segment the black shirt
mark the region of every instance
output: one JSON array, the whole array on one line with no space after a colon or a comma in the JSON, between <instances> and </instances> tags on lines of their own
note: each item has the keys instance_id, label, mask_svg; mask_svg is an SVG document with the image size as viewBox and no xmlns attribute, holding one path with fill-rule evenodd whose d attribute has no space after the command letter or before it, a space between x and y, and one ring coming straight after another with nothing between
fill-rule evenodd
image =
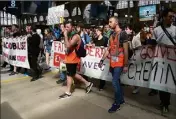
<instances>
[{"instance_id":1,"label":"black shirt","mask_svg":"<svg viewBox=\"0 0 176 119\"><path fill-rule=\"evenodd\" d=\"M40 46L39 48L40 43L40 39L41 39L39 35L35 33L36 34L34 34L30 37L28 37L28 54L34 56L38 56L40 52Z\"/></svg>"},{"instance_id":2,"label":"black shirt","mask_svg":"<svg viewBox=\"0 0 176 119\"><path fill-rule=\"evenodd\" d=\"M18 37L22 34L19 32L15 32L14 34L13 32L13 37Z\"/></svg>"},{"instance_id":3,"label":"black shirt","mask_svg":"<svg viewBox=\"0 0 176 119\"><path fill-rule=\"evenodd\" d=\"M107 47L107 45L104 35L99 41L98 38L95 40L94 41L95 46L102 46Z\"/></svg>"}]
</instances>

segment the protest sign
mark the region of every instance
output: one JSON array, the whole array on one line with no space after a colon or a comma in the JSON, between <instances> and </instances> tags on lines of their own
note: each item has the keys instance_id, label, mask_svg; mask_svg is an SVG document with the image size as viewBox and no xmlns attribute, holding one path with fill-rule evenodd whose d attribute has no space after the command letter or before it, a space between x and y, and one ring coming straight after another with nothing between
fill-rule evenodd
<instances>
[{"instance_id":1,"label":"protest sign","mask_svg":"<svg viewBox=\"0 0 176 119\"><path fill-rule=\"evenodd\" d=\"M176 93L176 47L172 47L161 45L157 45L156 47L150 46L144 46L134 51L134 53L132 57L129 61L128 66L128 72L124 74L121 75L121 79L124 84L128 84L129 85L145 87L155 89L173 93Z\"/></svg>"},{"instance_id":2,"label":"protest sign","mask_svg":"<svg viewBox=\"0 0 176 119\"><path fill-rule=\"evenodd\" d=\"M47 23L48 25L52 25L61 23L64 16L64 11L65 5L60 5L58 6L52 7L48 9L48 16Z\"/></svg>"},{"instance_id":3,"label":"protest sign","mask_svg":"<svg viewBox=\"0 0 176 119\"><path fill-rule=\"evenodd\" d=\"M26 68L30 69L30 68L28 60L28 50L27 45L28 47L27 42L27 36L21 36L23 37L9 38L2 38L2 43L3 53L2 53L4 61L5 61L10 64L14 66Z\"/></svg>"},{"instance_id":4,"label":"protest sign","mask_svg":"<svg viewBox=\"0 0 176 119\"><path fill-rule=\"evenodd\" d=\"M155 89L173 93L176 93L176 47L171 47L162 45L161 45L154 46L144 46L134 50L134 53L128 64L128 70L126 73L122 73L121 78L121 82L128 85L137 86ZM77 66L79 67L78 72L82 74L93 78L111 81L112 79L111 73L109 71L109 57L105 60L102 68L99 68L98 65L102 57L104 52L104 48L98 47L87 47L87 56L83 58L81 58L81 63ZM56 41L53 44L52 50L53 48L52 57L53 55L52 63L53 61L52 66L58 67L60 65L60 61L64 61L64 52L65 48L63 43Z\"/></svg>"}]
</instances>

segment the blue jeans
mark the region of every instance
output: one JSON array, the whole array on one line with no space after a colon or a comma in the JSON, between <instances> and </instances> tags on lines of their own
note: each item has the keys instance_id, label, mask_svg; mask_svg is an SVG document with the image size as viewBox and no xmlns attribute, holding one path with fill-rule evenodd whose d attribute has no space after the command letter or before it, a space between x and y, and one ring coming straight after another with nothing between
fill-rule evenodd
<instances>
[{"instance_id":1,"label":"blue jeans","mask_svg":"<svg viewBox=\"0 0 176 119\"><path fill-rule=\"evenodd\" d=\"M65 81L66 79L66 71L64 71L60 73L60 80Z\"/></svg>"},{"instance_id":2,"label":"blue jeans","mask_svg":"<svg viewBox=\"0 0 176 119\"><path fill-rule=\"evenodd\" d=\"M114 67L116 68L111 68L111 70L110 70L112 74L113 79L112 80L112 84L114 88L115 92L115 102L118 106L119 105L124 102L123 92L122 88L120 84L120 77L123 67Z\"/></svg>"}]
</instances>

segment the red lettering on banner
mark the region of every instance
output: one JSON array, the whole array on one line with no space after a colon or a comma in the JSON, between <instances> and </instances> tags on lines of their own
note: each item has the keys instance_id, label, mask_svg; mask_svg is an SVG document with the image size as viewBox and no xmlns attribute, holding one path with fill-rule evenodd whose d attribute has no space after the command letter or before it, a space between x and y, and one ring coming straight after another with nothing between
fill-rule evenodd
<instances>
[{"instance_id":1,"label":"red lettering on banner","mask_svg":"<svg viewBox=\"0 0 176 119\"><path fill-rule=\"evenodd\" d=\"M100 58L103 56L104 52L104 48L96 47L86 47L87 55L95 57Z\"/></svg>"},{"instance_id":2,"label":"red lettering on banner","mask_svg":"<svg viewBox=\"0 0 176 119\"><path fill-rule=\"evenodd\" d=\"M65 55L63 54L58 53L54 53L54 63L53 61L54 66L58 67L59 65L60 67L60 62L64 60L65 59Z\"/></svg>"},{"instance_id":3,"label":"red lettering on banner","mask_svg":"<svg viewBox=\"0 0 176 119\"><path fill-rule=\"evenodd\" d=\"M167 59L172 61L176 61L176 48L172 49L174 48L167 48ZM171 54L172 51L174 54Z\"/></svg>"},{"instance_id":4,"label":"red lettering on banner","mask_svg":"<svg viewBox=\"0 0 176 119\"><path fill-rule=\"evenodd\" d=\"M93 53L93 49L91 48L89 48L88 53L88 55L93 56L95 56L91 53Z\"/></svg>"},{"instance_id":5,"label":"red lettering on banner","mask_svg":"<svg viewBox=\"0 0 176 119\"><path fill-rule=\"evenodd\" d=\"M175 47L159 46L153 47L155 46L143 46L141 50L140 55L142 59L151 58L149 59L154 58L161 58L166 59L172 61L176 61L176 49ZM134 58L133 59L134 61Z\"/></svg>"},{"instance_id":6,"label":"red lettering on banner","mask_svg":"<svg viewBox=\"0 0 176 119\"><path fill-rule=\"evenodd\" d=\"M160 46L161 50L160 54L161 52L161 58L165 58L164 57L167 51L167 48L165 47Z\"/></svg>"},{"instance_id":7,"label":"red lettering on banner","mask_svg":"<svg viewBox=\"0 0 176 119\"><path fill-rule=\"evenodd\" d=\"M26 58L26 56L17 56L17 60L23 62L25 62Z\"/></svg>"},{"instance_id":8,"label":"red lettering on banner","mask_svg":"<svg viewBox=\"0 0 176 119\"><path fill-rule=\"evenodd\" d=\"M60 42L53 42L54 44L54 50L60 52L64 52L64 45Z\"/></svg>"},{"instance_id":9,"label":"red lettering on banner","mask_svg":"<svg viewBox=\"0 0 176 119\"><path fill-rule=\"evenodd\" d=\"M101 55L100 48L95 48L95 57L101 58Z\"/></svg>"},{"instance_id":10,"label":"red lettering on banner","mask_svg":"<svg viewBox=\"0 0 176 119\"><path fill-rule=\"evenodd\" d=\"M153 58L154 52L153 47L152 46L148 46L147 49L147 55L150 59Z\"/></svg>"},{"instance_id":11,"label":"red lettering on banner","mask_svg":"<svg viewBox=\"0 0 176 119\"><path fill-rule=\"evenodd\" d=\"M60 42L59 41L58 47L58 51L64 52L63 51L63 44Z\"/></svg>"}]
</instances>

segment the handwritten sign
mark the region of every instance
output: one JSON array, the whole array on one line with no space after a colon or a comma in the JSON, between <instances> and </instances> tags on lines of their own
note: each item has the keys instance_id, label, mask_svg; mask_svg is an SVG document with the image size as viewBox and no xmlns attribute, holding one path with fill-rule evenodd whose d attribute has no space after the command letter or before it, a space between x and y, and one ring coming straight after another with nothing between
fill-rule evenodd
<instances>
[{"instance_id":1,"label":"handwritten sign","mask_svg":"<svg viewBox=\"0 0 176 119\"><path fill-rule=\"evenodd\" d=\"M22 36L24 37L10 38L2 38L3 53L2 53L4 61L5 61L10 64L14 66L22 67L24 68L28 68L28 69L30 68L28 60L28 55L27 40L27 36Z\"/></svg>"}]
</instances>

